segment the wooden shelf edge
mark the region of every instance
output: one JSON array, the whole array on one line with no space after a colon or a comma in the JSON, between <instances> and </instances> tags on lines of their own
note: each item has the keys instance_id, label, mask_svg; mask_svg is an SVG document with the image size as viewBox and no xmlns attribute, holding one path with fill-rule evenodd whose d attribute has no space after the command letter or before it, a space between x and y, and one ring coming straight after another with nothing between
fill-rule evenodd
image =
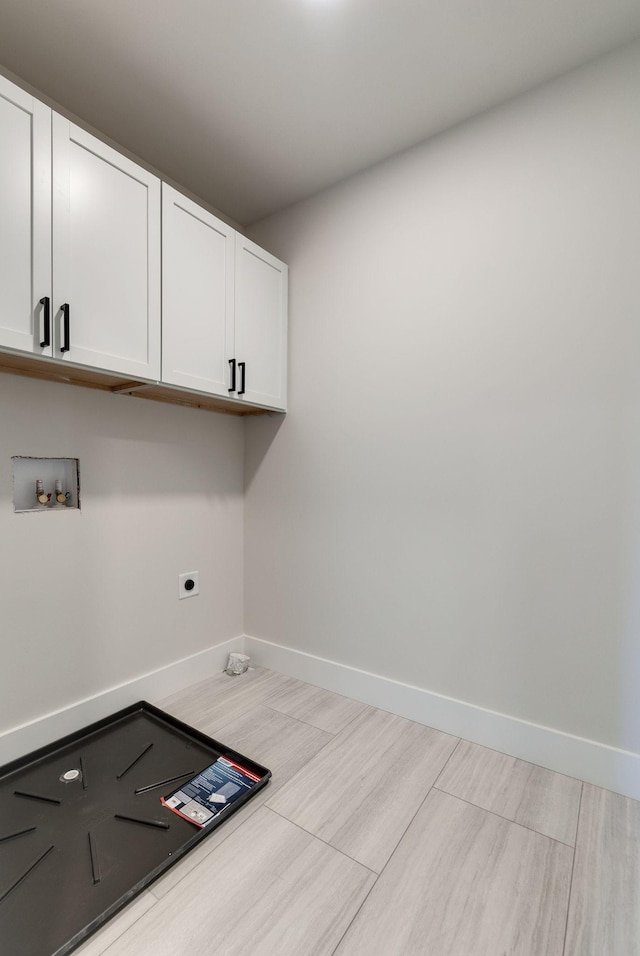
<instances>
[{"instance_id":1,"label":"wooden shelf edge","mask_svg":"<svg viewBox=\"0 0 640 956\"><path fill-rule=\"evenodd\" d=\"M158 384L159 385L144 385L130 389L116 389L119 394L130 395L131 397L185 406L242 417L273 413L272 409L247 406L216 396L209 396L203 393L194 393L174 389L170 386Z\"/></svg>"},{"instance_id":2,"label":"wooden shelf edge","mask_svg":"<svg viewBox=\"0 0 640 956\"><path fill-rule=\"evenodd\" d=\"M200 409L242 417L276 413L283 414L274 409L250 406L222 397L190 392L159 383L133 380L107 372L58 364L46 358L12 353L0 353L0 372L54 382L107 391L111 393Z\"/></svg>"}]
</instances>

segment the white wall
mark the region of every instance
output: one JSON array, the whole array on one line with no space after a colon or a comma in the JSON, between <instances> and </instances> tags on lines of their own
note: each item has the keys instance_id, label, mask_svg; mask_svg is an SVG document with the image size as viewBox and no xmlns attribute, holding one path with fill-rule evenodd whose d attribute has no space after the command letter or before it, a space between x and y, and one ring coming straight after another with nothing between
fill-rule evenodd
<instances>
[{"instance_id":1,"label":"white wall","mask_svg":"<svg viewBox=\"0 0 640 956\"><path fill-rule=\"evenodd\" d=\"M251 235L290 265L290 411L284 423L266 418L247 422L246 496L246 634L610 745L640 752L640 299L638 276L640 244L640 45L635 45L506 105L256 226Z\"/></svg>"},{"instance_id":2,"label":"white wall","mask_svg":"<svg viewBox=\"0 0 640 956\"><path fill-rule=\"evenodd\" d=\"M243 425L237 418L57 384L0 374L0 623L2 655L0 670L0 733L243 634ZM13 514L11 459L13 455L80 458L81 512ZM200 596L178 601L178 573L199 570Z\"/></svg>"}]
</instances>

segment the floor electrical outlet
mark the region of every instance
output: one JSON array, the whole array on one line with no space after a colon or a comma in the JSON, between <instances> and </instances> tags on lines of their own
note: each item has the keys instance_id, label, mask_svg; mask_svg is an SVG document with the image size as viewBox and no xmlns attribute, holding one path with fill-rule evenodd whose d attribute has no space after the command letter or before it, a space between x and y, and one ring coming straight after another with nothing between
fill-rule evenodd
<instances>
[{"instance_id":1,"label":"floor electrical outlet","mask_svg":"<svg viewBox=\"0 0 640 956\"><path fill-rule=\"evenodd\" d=\"M193 597L199 594L199 573L195 571L193 572L183 573L179 575L179 599Z\"/></svg>"}]
</instances>

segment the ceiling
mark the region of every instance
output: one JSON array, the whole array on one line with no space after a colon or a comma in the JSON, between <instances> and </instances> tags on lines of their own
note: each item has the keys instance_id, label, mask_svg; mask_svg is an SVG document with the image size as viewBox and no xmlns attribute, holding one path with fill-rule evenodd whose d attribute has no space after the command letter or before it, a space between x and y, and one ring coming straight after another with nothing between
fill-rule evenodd
<instances>
[{"instance_id":1,"label":"ceiling","mask_svg":"<svg viewBox=\"0 0 640 956\"><path fill-rule=\"evenodd\" d=\"M640 35L639 0L107 0L3 0L0 21L0 65L244 226L423 140L483 110L577 66Z\"/></svg>"}]
</instances>

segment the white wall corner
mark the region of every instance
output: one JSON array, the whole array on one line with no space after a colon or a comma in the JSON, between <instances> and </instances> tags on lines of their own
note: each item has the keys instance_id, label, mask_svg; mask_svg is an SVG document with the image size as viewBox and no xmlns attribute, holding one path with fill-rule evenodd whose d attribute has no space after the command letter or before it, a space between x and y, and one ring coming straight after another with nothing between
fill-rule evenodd
<instances>
[{"instance_id":1,"label":"white wall corner","mask_svg":"<svg viewBox=\"0 0 640 956\"><path fill-rule=\"evenodd\" d=\"M509 755L636 799L640 799L640 755L622 750L503 714L498 713L458 700L254 637L245 636L245 653L250 655L253 662L312 684Z\"/></svg>"},{"instance_id":2,"label":"white wall corner","mask_svg":"<svg viewBox=\"0 0 640 956\"><path fill-rule=\"evenodd\" d=\"M244 652L244 637L238 636L105 691L2 733L0 737L0 766L10 761L33 751L80 729L140 700L152 702L176 692L192 684L224 671L230 652Z\"/></svg>"}]
</instances>

